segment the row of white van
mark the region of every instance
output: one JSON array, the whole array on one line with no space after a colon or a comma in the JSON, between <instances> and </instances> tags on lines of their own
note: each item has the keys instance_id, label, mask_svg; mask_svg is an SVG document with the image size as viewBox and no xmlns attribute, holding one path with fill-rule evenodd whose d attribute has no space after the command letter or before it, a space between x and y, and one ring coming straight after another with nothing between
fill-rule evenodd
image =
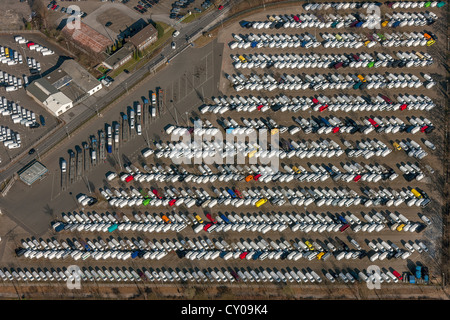
<instances>
[{"instance_id":1,"label":"row of white van","mask_svg":"<svg viewBox=\"0 0 450 320\"><path fill-rule=\"evenodd\" d=\"M341 54L295 54L282 53L278 55L254 54L237 54L232 57L234 67L238 69L241 68L245 69L260 68L265 68L270 65L278 69L288 68L286 69L321 68L329 68L340 63L345 63L347 67L354 68L366 67L371 62L373 62L373 67L386 67L396 59L390 55L379 53L371 55L367 53L362 52L357 54ZM417 55L411 52L396 52L397 58L404 62L406 67L424 67L433 64L433 58L427 53L419 53L425 59L422 59Z\"/></svg>"},{"instance_id":2,"label":"row of white van","mask_svg":"<svg viewBox=\"0 0 450 320\"><path fill-rule=\"evenodd\" d=\"M322 279L317 273L309 268L300 270L288 267L279 269L274 268L258 268L254 269L248 268L211 268L200 270L196 268L182 269L160 268L154 269L145 267L137 269L121 267L109 268L96 266L88 268L84 267L69 271L66 267L54 269L40 268L13 268L0 270L0 278L4 281L25 281L29 282L38 281L63 282L76 280L82 282L105 281L116 282L151 281L171 282L175 281L216 282L274 282L321 283ZM390 271L383 268L379 274L372 274L367 271L361 271L340 269L324 271L325 278L333 283L340 280L344 283L367 282L373 282L375 277L381 283L398 282L398 278Z\"/></svg>"},{"instance_id":3,"label":"row of white van","mask_svg":"<svg viewBox=\"0 0 450 320\"><path fill-rule=\"evenodd\" d=\"M400 110L400 105L407 104L407 108L413 110L430 110L435 107L434 102L427 96L422 95L400 94L396 97L397 103L390 104L383 99L378 94L376 97L364 96L356 96L340 93L330 98L321 94L314 97L289 97L283 94L273 97L255 97L251 95L244 97L238 95L234 96L213 97L215 105L204 105L199 109L202 114L208 113L223 114L229 111L248 112L259 111L264 112L269 110L282 112L289 111L297 112L310 110L323 112L327 104L326 110L352 112L360 111L385 110Z\"/></svg>"},{"instance_id":4,"label":"row of white van","mask_svg":"<svg viewBox=\"0 0 450 320\"><path fill-rule=\"evenodd\" d=\"M16 103L12 101L8 101L4 96L0 100L0 114L3 116L10 116L14 123L19 123L28 127L29 127L36 123L36 116L34 112L23 107Z\"/></svg>"},{"instance_id":5,"label":"row of white van","mask_svg":"<svg viewBox=\"0 0 450 320\"><path fill-rule=\"evenodd\" d=\"M361 8L366 9L373 5L379 5L379 2L372 2L368 1L360 2L339 2L309 2L303 5L304 10L309 11L329 10L330 9L336 10L357 9ZM442 7L446 3L442 1L389 1L384 3L389 7L393 9L402 8L402 9L417 8L429 8Z\"/></svg>"},{"instance_id":6,"label":"row of white van","mask_svg":"<svg viewBox=\"0 0 450 320\"><path fill-rule=\"evenodd\" d=\"M19 88L22 88L23 85L22 78L18 78L13 75L6 73L8 72L0 71L0 84L7 86L15 86Z\"/></svg>"},{"instance_id":7,"label":"row of white van","mask_svg":"<svg viewBox=\"0 0 450 320\"><path fill-rule=\"evenodd\" d=\"M221 146L216 140L211 144L204 142L199 146L193 142L185 146L180 142L173 146L170 141L166 147L156 153L157 158L163 157L173 159L177 158L196 159L214 159L214 157L224 158L228 156L232 157L236 156L238 152L244 156L267 158L276 157L280 159L288 158L292 158L294 155L302 159L316 157L329 158L341 156L346 151L349 157L362 157L368 159L374 156L380 156L385 157L393 151L380 141L368 139L360 142L355 149L352 143L348 143L350 149L344 151L340 148L336 149L332 145L317 147L313 146L302 147L295 150L285 151L284 149L266 150L260 147L259 150L254 149L254 146L249 146L252 148L246 150L242 147L237 150L233 150L232 147L221 145L225 148L223 152L220 151ZM297 127L298 131L290 130L290 133L295 134L301 130Z\"/></svg>"},{"instance_id":8,"label":"row of white van","mask_svg":"<svg viewBox=\"0 0 450 320\"><path fill-rule=\"evenodd\" d=\"M129 251L107 250L103 251L93 250L95 251L69 250L71 249L63 250L34 250L28 249L23 253L23 257L30 259L62 259L85 260L89 259L98 260L102 259L104 260L108 259L125 260L133 259L133 252ZM164 251L141 251L142 259L159 260L165 257L168 253Z\"/></svg>"},{"instance_id":9,"label":"row of white van","mask_svg":"<svg viewBox=\"0 0 450 320\"><path fill-rule=\"evenodd\" d=\"M228 215L229 222L224 222L220 217L216 217L218 222L213 229L217 232L222 232L233 231L240 232L244 231L257 232L264 234L271 231L281 232L289 228L294 232L300 231L305 233L314 232L339 232L345 224L338 222L330 221L322 222L300 221L293 219L291 215L287 215L289 220L269 219L263 219L261 215L252 216L232 217ZM134 222L121 222L117 224L117 230L122 231L157 232L167 232L171 231L180 232L188 225L185 223L178 223ZM90 232L108 232L113 225L110 223L67 223L63 229L67 231ZM386 229L386 225L381 222L374 222L353 224L351 228L354 232L380 232ZM414 232L420 225L420 223L406 222L400 231L406 231ZM194 224L193 227L194 232L198 233L204 230L204 224ZM390 219L390 227L391 231L400 230L396 228L403 222L392 222ZM209 233L214 230L208 230Z\"/></svg>"},{"instance_id":10,"label":"row of white van","mask_svg":"<svg viewBox=\"0 0 450 320\"><path fill-rule=\"evenodd\" d=\"M137 239L133 237L131 239L119 237L115 238L111 236L103 240L103 239L99 237L91 239L87 238L84 240L75 238L63 240L57 240L54 238L45 240L40 237L39 242L35 237L24 239L22 239L22 245L24 249L38 251L64 250L93 251L106 251L110 250L123 251L130 251L135 252L136 250L157 251L164 251L168 253L174 250L183 250L184 240L179 241L175 239L172 241L168 239L158 241L156 239L152 241L148 240L145 241L138 237Z\"/></svg>"},{"instance_id":11,"label":"row of white van","mask_svg":"<svg viewBox=\"0 0 450 320\"><path fill-rule=\"evenodd\" d=\"M393 32L392 34L384 33L384 38L383 40L376 35L370 40L364 35L353 33L341 33L337 34L325 33L321 34L323 42L318 41L316 37L309 34L297 34L293 35L279 34L274 35L270 34L256 34L234 35L234 40L229 43L230 49L269 48L296 48L303 47L307 49L316 48L322 45L325 48L349 48L358 49L364 47L370 48L374 47L378 44L383 47L426 47L429 41L419 32Z\"/></svg>"},{"instance_id":12,"label":"row of white van","mask_svg":"<svg viewBox=\"0 0 450 320\"><path fill-rule=\"evenodd\" d=\"M404 139L398 142L402 149L402 150L406 152L409 157L413 157L420 160L427 156L428 154L416 141L408 139L408 140ZM432 146L430 149L434 150L433 149Z\"/></svg>"},{"instance_id":13,"label":"row of white van","mask_svg":"<svg viewBox=\"0 0 450 320\"><path fill-rule=\"evenodd\" d=\"M240 198L235 198L223 196L206 198L198 197L199 198L187 197L178 197L170 199L152 199L145 205L152 207L170 206L171 205L176 207L184 204L188 209L196 205L205 208L211 208L217 205L238 207L243 206L254 206L262 199L269 199L272 205L281 206L290 204L300 206L307 206L313 204L320 206L327 203L327 199L333 199L330 205L334 206L343 207L357 206L363 204L367 207L374 205L372 200L362 197L357 194L352 195L347 195L343 198L334 198L330 196L326 196L324 191L321 192L322 195L316 199L310 194L306 192L297 192L289 189L285 191L287 197L285 200L285 195L281 192L274 197L270 196L267 192L267 197L256 194L257 190L241 191L244 197ZM109 205L121 208L128 206L142 206L144 199L135 197L129 199L115 197L109 200ZM249 194L254 193L256 197L247 197L243 194ZM319 191L311 186L309 190L315 189L313 192ZM380 196L379 201L385 201Z\"/></svg>"},{"instance_id":14,"label":"row of white van","mask_svg":"<svg viewBox=\"0 0 450 320\"><path fill-rule=\"evenodd\" d=\"M300 146L294 145L295 141L291 141L294 149L289 151L283 149L267 150L261 147L256 151L252 145L250 150L246 150L242 147L237 150L231 149L229 145L225 147L215 141L211 144L203 142L201 147L194 143L190 143L184 146L181 142L174 145L169 142L166 147L156 153L157 158L165 157L173 159L183 157L187 159L196 158L196 159L218 157L235 156L239 152L245 156L254 157L269 158L275 156L280 159L296 157L303 158L321 157L325 158L340 157L345 151L351 157L362 157L368 159L374 156L380 156L385 157L393 151L380 141L371 139L361 140L355 146L351 143L345 140L348 149L343 151L341 147L335 147L331 139L318 141L318 144L313 141L310 146L300 142ZM299 127L296 132L290 129L290 133L294 134L300 131ZM225 148L225 152L220 152L221 148ZM237 179L232 177L224 180Z\"/></svg>"},{"instance_id":15,"label":"row of white van","mask_svg":"<svg viewBox=\"0 0 450 320\"><path fill-rule=\"evenodd\" d=\"M353 133L358 128L364 134L368 134L374 131L378 133L393 133L404 132L414 134L418 133L422 127L427 126L431 127L433 124L429 119L425 118L421 119L414 116L408 119L410 123L410 125L405 124L403 120L395 116L385 117L374 116L361 118L363 120L353 121L350 123L344 118L339 118L335 116L329 117L321 117L319 124L314 120L315 118L294 118L294 121L299 124L303 131L307 134L311 133L326 134L339 132L344 133ZM413 128L408 131L403 130L407 127L412 126ZM327 126L324 126L322 122L326 122Z\"/></svg>"},{"instance_id":16,"label":"row of white van","mask_svg":"<svg viewBox=\"0 0 450 320\"><path fill-rule=\"evenodd\" d=\"M354 74L349 74L345 75L337 74L317 74L314 77L306 74L301 77L297 75L280 75L281 80L277 81L272 77L270 78L266 75L259 76L255 74L245 76L241 74L229 76L236 91L246 90L255 91L272 91L276 89L285 90L305 90L310 89L316 91L330 89L358 89L363 82L365 89L394 88L419 88L423 85L428 89L435 85L434 81L426 81L425 84L416 76L412 74L390 74L386 76L378 74L368 74L363 77L364 81Z\"/></svg>"},{"instance_id":17,"label":"row of white van","mask_svg":"<svg viewBox=\"0 0 450 320\"><path fill-rule=\"evenodd\" d=\"M235 35L233 36L235 40L229 43L229 46L231 50L238 49L261 48L299 48L301 47L307 49L316 48L321 46L321 42L317 41L316 37L308 33L306 34L283 35L261 34L257 35L253 34L243 35Z\"/></svg>"},{"instance_id":18,"label":"row of white van","mask_svg":"<svg viewBox=\"0 0 450 320\"><path fill-rule=\"evenodd\" d=\"M265 168L247 171L234 172L220 172L216 174L203 173L199 175L191 174L186 172L182 174L170 172L153 173L136 175L133 179L139 182L144 182L157 181L161 182L168 181L172 182L181 181L200 184L218 181L222 181L226 182L233 181L242 181L250 174L259 175L257 180L263 183L272 182L290 182L296 179L300 181L312 182L325 181L330 177L329 167L323 167L318 164L317 165L310 164L312 171L308 171L301 166L297 166L295 170L285 164L284 168L286 172L270 170L270 171ZM366 164L364 168L352 172L348 171L346 164L342 167L349 173L343 173L335 167L333 173L333 180L350 182L360 175L361 181L372 182L377 182L381 180L394 180L399 176L391 168L387 169L385 167L370 165ZM109 200L112 195L104 190L100 190L105 199ZM299 150L293 150L288 153L287 159L293 157ZM423 172L415 171L422 174L417 176L415 180L420 180L424 177ZM354 165L361 166L355 162ZM253 180L253 176L248 178ZM400 168L402 172L409 173L404 171Z\"/></svg>"},{"instance_id":19,"label":"row of white van","mask_svg":"<svg viewBox=\"0 0 450 320\"><path fill-rule=\"evenodd\" d=\"M43 46L28 40L22 36L15 36L14 38L16 43L22 44L26 44L29 50L31 50L39 52L44 56L50 55L54 54L54 51Z\"/></svg>"},{"instance_id":20,"label":"row of white van","mask_svg":"<svg viewBox=\"0 0 450 320\"><path fill-rule=\"evenodd\" d=\"M288 28L317 28L321 29L326 28L346 28L353 27L373 29L374 24L373 20L375 16L361 13L356 16L353 14L342 15L329 13L318 17L311 13L302 13L298 15L290 15L286 14L282 15L270 16L268 21L251 21L247 27L251 27L255 29ZM377 18L387 22L384 27L424 26L428 23L433 22L437 19L437 15L431 12L394 12L390 13L385 13L383 17L377 16Z\"/></svg>"},{"instance_id":21,"label":"row of white van","mask_svg":"<svg viewBox=\"0 0 450 320\"><path fill-rule=\"evenodd\" d=\"M9 149L13 149L18 148L21 146L21 140L20 133L16 132L15 132L9 128L4 126L0 126L0 141L2 141L5 147Z\"/></svg>"},{"instance_id":22,"label":"row of white van","mask_svg":"<svg viewBox=\"0 0 450 320\"><path fill-rule=\"evenodd\" d=\"M83 281L130 281L141 281L141 278L135 270L131 268L127 269L125 267L121 269L117 267L114 271L111 267L109 271L104 266L102 270L98 267L95 268L89 267L89 269L85 268L77 269L71 272L65 267L55 269L41 268L39 267L35 269L32 266L29 270L26 268L13 268L0 270L0 277L5 281L24 281L31 282L38 281L36 282L45 281L68 281L74 282L74 280Z\"/></svg>"},{"instance_id":23,"label":"row of white van","mask_svg":"<svg viewBox=\"0 0 450 320\"><path fill-rule=\"evenodd\" d=\"M108 268L95 266L97 267L84 267L69 271L66 267L48 270L47 268L13 268L0 270L0 278L4 281L25 281L29 282L52 281L68 281L91 282L95 281L100 282L134 282L138 281L165 282L183 281L198 282L227 282L231 283L236 282L302 282L321 283L322 279L317 273L309 268L300 270L288 268L279 270L275 268L260 269L228 268L223 267L219 268L197 269L187 268L173 270L172 268L148 268L144 267L136 269L123 267Z\"/></svg>"}]
</instances>

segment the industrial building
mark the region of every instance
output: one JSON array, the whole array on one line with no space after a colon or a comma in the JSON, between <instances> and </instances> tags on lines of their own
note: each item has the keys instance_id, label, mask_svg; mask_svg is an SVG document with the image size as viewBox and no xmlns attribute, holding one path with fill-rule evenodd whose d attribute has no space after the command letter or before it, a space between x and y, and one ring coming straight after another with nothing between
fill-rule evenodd
<instances>
[{"instance_id":1,"label":"industrial building","mask_svg":"<svg viewBox=\"0 0 450 320\"><path fill-rule=\"evenodd\" d=\"M35 181L42 178L48 170L44 165L36 160L33 160L28 164L20 170L18 172L19 177L22 181L28 185L32 185Z\"/></svg>"},{"instance_id":2,"label":"industrial building","mask_svg":"<svg viewBox=\"0 0 450 320\"><path fill-rule=\"evenodd\" d=\"M53 85L45 78L41 78L32 82L27 88L27 94L31 96L35 100L55 116L59 116L68 110L73 107L73 101Z\"/></svg>"}]
</instances>

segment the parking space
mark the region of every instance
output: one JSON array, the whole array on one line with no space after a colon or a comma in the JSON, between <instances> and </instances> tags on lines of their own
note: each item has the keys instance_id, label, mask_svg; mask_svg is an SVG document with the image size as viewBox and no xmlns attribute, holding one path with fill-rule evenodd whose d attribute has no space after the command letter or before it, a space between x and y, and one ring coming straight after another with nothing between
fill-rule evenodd
<instances>
[{"instance_id":1,"label":"parking space","mask_svg":"<svg viewBox=\"0 0 450 320\"><path fill-rule=\"evenodd\" d=\"M0 156L3 162L12 160L48 133L57 126L58 120L26 94L25 88L26 84L58 68L58 66L65 58L66 54L56 49L43 37L38 34L28 33L25 35L0 35L0 43L4 53L7 48L12 57L17 56L17 63L9 65L6 61L0 65L4 80L15 77L18 81L16 85L3 82L0 92L3 102L2 113L3 123L15 132L19 133L21 140L20 147L15 149L1 148L0 152ZM21 106L21 112L29 113L30 117L31 122L27 123L14 120L17 116L13 115L18 113L17 106ZM27 43L33 43L38 44L54 52L54 54L45 54L30 49ZM15 40L15 37L23 37L24 40L19 42ZM14 88L14 90L6 89L8 88ZM28 117L21 117L24 119ZM31 119L32 115L34 120Z\"/></svg>"}]
</instances>

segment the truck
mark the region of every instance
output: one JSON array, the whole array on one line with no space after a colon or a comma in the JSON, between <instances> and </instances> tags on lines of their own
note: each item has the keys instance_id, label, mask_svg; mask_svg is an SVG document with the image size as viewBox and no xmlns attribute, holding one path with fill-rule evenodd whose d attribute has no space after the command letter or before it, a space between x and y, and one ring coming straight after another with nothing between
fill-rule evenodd
<instances>
[{"instance_id":1,"label":"truck","mask_svg":"<svg viewBox=\"0 0 450 320\"><path fill-rule=\"evenodd\" d=\"M61 222L57 222L52 225L52 226L55 232L59 232L63 230L64 230L65 226L65 224Z\"/></svg>"},{"instance_id":2,"label":"truck","mask_svg":"<svg viewBox=\"0 0 450 320\"><path fill-rule=\"evenodd\" d=\"M141 116L142 107L141 104L137 104L136 109L137 116Z\"/></svg>"},{"instance_id":3,"label":"truck","mask_svg":"<svg viewBox=\"0 0 450 320\"><path fill-rule=\"evenodd\" d=\"M112 137L108 137L107 140L107 151L108 153L112 153Z\"/></svg>"},{"instance_id":4,"label":"truck","mask_svg":"<svg viewBox=\"0 0 450 320\"><path fill-rule=\"evenodd\" d=\"M420 266L416 266L415 277L418 279L422 278L422 267Z\"/></svg>"},{"instance_id":5,"label":"truck","mask_svg":"<svg viewBox=\"0 0 450 320\"><path fill-rule=\"evenodd\" d=\"M114 142L117 143L119 143L119 123L116 123L115 128Z\"/></svg>"}]
</instances>

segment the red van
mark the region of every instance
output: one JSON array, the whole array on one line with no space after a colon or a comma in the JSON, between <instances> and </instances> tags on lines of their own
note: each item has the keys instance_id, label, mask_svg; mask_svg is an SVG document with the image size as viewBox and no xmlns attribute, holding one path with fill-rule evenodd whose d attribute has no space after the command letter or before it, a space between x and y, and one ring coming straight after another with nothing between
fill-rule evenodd
<instances>
[{"instance_id":1,"label":"red van","mask_svg":"<svg viewBox=\"0 0 450 320\"><path fill-rule=\"evenodd\" d=\"M376 129L379 125L377 122L370 118L368 118L368 120Z\"/></svg>"},{"instance_id":2,"label":"red van","mask_svg":"<svg viewBox=\"0 0 450 320\"><path fill-rule=\"evenodd\" d=\"M345 231L349 226L350 228L350 224L346 224L344 225L341 227L340 227L339 231L341 232Z\"/></svg>"},{"instance_id":3,"label":"red van","mask_svg":"<svg viewBox=\"0 0 450 320\"><path fill-rule=\"evenodd\" d=\"M402 280L403 279L399 272L398 272L394 270L392 272L394 276L395 276L400 280Z\"/></svg>"}]
</instances>

